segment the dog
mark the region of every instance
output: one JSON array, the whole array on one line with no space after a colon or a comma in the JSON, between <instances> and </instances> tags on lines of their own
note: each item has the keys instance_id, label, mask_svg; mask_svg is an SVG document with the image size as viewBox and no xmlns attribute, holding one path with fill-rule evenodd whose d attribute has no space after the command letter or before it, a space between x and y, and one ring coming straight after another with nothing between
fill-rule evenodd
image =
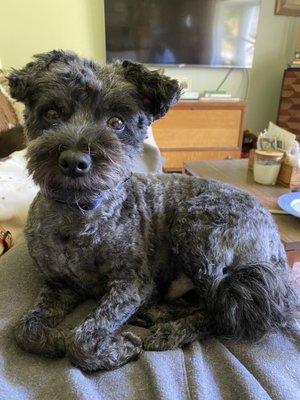
<instances>
[{"instance_id":1,"label":"dog","mask_svg":"<svg viewBox=\"0 0 300 400\"><path fill-rule=\"evenodd\" d=\"M183 346L195 340L214 336L233 340L256 341L268 333L279 330L292 332L294 315L298 307L298 299L290 282L286 255L271 215L254 197L234 187L215 181L175 174L132 174L132 169L141 151L147 128L153 121L164 116L181 95L178 82L136 63L125 61L103 66L67 51L58 50L38 55L21 70L13 70L9 77L11 96L25 104L25 123L29 144L27 153L28 169L40 191L31 206L25 231L28 248L42 275L44 284L34 306L15 326L15 336L18 344L23 350L51 357L68 356L72 363L85 371L116 368L137 357L142 350L165 350ZM57 327L67 313L87 298L97 298L97 308L79 325L66 334ZM144 339L126 330L126 322L135 320L152 326ZM182 294L193 287L193 301L186 301L183 308L179 304L183 299L176 300L176 281ZM167 303L165 298L173 299L173 303Z\"/></svg>"}]
</instances>

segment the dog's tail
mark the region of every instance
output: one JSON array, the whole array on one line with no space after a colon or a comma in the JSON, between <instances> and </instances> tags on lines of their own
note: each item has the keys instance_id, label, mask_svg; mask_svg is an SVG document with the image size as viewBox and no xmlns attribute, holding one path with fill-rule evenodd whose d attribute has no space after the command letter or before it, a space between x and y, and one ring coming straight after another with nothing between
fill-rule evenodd
<instances>
[{"instance_id":1,"label":"dog's tail","mask_svg":"<svg viewBox=\"0 0 300 400\"><path fill-rule=\"evenodd\" d=\"M206 296L208 316L211 321L212 329L215 335L225 338L236 340L256 341L263 337L268 332L281 330L291 334L295 334L295 315L299 310L299 297L289 281L289 276L287 271L288 267L277 266L267 263L262 263L242 266L229 267L223 275L215 277L207 286L208 291Z\"/></svg>"}]
</instances>

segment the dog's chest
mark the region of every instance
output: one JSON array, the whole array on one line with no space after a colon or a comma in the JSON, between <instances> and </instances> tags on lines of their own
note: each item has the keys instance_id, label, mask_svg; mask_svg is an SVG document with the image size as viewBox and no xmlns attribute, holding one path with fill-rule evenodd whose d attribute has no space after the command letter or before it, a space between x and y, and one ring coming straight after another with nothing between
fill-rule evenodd
<instances>
[{"instance_id":1,"label":"dog's chest","mask_svg":"<svg viewBox=\"0 0 300 400\"><path fill-rule=\"evenodd\" d=\"M70 220L69 216L60 215L50 221L41 219L38 221L33 218L29 219L27 227L27 237L30 253L36 261L42 273L47 279L58 280L62 280L87 292L96 296L101 294L109 276L113 273L111 260L115 259L114 254L120 258L124 250L124 245L120 245L118 239L118 233L123 237L123 232L118 232L123 227L112 226L115 222L110 220L109 224L104 224L96 218L88 221L80 218Z\"/></svg>"}]
</instances>

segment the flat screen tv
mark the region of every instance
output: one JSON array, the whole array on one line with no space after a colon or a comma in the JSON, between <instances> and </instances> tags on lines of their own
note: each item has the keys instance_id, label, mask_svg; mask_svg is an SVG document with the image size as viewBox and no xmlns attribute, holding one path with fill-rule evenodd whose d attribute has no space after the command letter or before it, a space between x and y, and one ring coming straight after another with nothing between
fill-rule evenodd
<instances>
[{"instance_id":1,"label":"flat screen tv","mask_svg":"<svg viewBox=\"0 0 300 400\"><path fill-rule=\"evenodd\" d=\"M250 68L252 66L260 6L260 0L105 0L106 51L107 61L110 62L116 59L128 59L142 63L169 66L182 66L186 65L197 66Z\"/></svg>"}]
</instances>

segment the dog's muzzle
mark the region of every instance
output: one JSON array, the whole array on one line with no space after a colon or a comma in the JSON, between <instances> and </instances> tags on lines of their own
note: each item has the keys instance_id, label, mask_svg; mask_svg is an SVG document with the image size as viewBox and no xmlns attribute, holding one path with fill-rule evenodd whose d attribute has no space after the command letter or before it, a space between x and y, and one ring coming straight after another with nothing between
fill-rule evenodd
<instances>
[{"instance_id":1,"label":"dog's muzzle","mask_svg":"<svg viewBox=\"0 0 300 400\"><path fill-rule=\"evenodd\" d=\"M75 178L83 176L87 174L91 167L92 161L90 155L79 151L66 150L61 153L58 160L58 164L60 169L64 175Z\"/></svg>"}]
</instances>

